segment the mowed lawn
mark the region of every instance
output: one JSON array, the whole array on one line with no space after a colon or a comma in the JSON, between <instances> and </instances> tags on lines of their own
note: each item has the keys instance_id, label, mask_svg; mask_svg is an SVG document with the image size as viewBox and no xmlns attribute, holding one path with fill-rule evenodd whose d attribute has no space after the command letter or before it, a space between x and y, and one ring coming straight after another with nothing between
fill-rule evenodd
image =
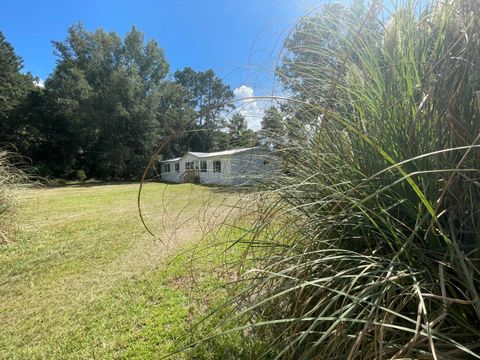
<instances>
[{"instance_id":1,"label":"mowed lawn","mask_svg":"<svg viewBox=\"0 0 480 360\"><path fill-rule=\"evenodd\" d=\"M226 199L208 188L188 184L167 186L153 183L146 186L143 197L146 222L159 239L154 238L146 232L138 216L137 205L138 184L99 184L23 190L20 194L19 218L20 224L16 242L0 249L0 359L67 358L156 358L166 355L185 339L192 317L196 311L189 282L180 280L190 271L185 256L174 256L198 241L204 231L215 227L215 222L226 212L218 206ZM203 274L200 262L196 271L197 281L216 285L208 273Z\"/></svg>"}]
</instances>

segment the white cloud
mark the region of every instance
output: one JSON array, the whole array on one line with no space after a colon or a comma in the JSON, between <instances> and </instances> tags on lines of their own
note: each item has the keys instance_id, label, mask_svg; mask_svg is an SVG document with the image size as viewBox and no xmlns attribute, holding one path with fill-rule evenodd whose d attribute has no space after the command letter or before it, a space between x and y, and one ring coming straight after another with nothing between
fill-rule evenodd
<instances>
[{"instance_id":1,"label":"white cloud","mask_svg":"<svg viewBox=\"0 0 480 360\"><path fill-rule=\"evenodd\" d=\"M261 129L261 122L264 112L263 106L261 106L257 100L253 98L254 96L254 89L246 85L242 85L234 90L234 95L237 100L236 105L239 113L241 113L245 118L247 122L248 127L253 130L257 131Z\"/></svg>"},{"instance_id":2,"label":"white cloud","mask_svg":"<svg viewBox=\"0 0 480 360\"><path fill-rule=\"evenodd\" d=\"M245 85L241 85L241 86L234 89L234 95L238 98L242 98L253 97L253 88L249 87Z\"/></svg>"},{"instance_id":3,"label":"white cloud","mask_svg":"<svg viewBox=\"0 0 480 360\"><path fill-rule=\"evenodd\" d=\"M38 80L34 80L33 82L35 86L37 86L41 88L44 88L45 87L44 80L40 79L39 77Z\"/></svg>"}]
</instances>

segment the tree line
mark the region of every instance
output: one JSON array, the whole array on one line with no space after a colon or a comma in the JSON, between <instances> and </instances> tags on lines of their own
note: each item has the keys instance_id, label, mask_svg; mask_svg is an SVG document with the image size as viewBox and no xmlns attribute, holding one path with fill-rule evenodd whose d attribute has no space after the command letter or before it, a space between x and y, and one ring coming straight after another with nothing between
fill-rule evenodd
<instances>
[{"instance_id":1,"label":"tree line","mask_svg":"<svg viewBox=\"0 0 480 360\"><path fill-rule=\"evenodd\" d=\"M64 41L52 41L57 64L42 87L31 73L22 73L22 60L0 31L0 145L12 146L23 156L30 159L33 168L40 176L68 178L133 179L140 175L156 146L168 135L181 132L162 152L163 157L177 156L187 151L208 151L255 145L258 141L257 134L248 128L245 117L240 112L234 113L234 92L212 70L196 71L188 67L171 73L164 53L155 40L145 41L143 33L134 27L122 38L115 33L102 30L88 31L80 23L68 28L68 35Z\"/></svg>"}]
</instances>

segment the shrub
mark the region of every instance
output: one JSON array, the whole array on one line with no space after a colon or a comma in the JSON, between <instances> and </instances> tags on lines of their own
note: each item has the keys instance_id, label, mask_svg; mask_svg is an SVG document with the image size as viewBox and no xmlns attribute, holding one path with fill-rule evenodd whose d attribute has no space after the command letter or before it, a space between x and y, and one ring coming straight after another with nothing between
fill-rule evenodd
<instances>
[{"instance_id":1,"label":"shrub","mask_svg":"<svg viewBox=\"0 0 480 360\"><path fill-rule=\"evenodd\" d=\"M86 180L87 176L84 170L82 169L78 170L76 170L74 176L75 180L82 181Z\"/></svg>"},{"instance_id":2,"label":"shrub","mask_svg":"<svg viewBox=\"0 0 480 360\"><path fill-rule=\"evenodd\" d=\"M288 141L285 148L277 151L287 174L270 179L262 187L270 193L270 202L260 209L259 219L250 236L251 250L256 266L243 276L249 287L233 300L241 298L251 322L244 325L256 329L256 334L270 339L280 358L315 359L453 359L480 358L480 109L476 93L480 88L480 3L475 0L440 1L401 1L384 11L374 5L360 15L356 11L339 13L337 7L325 7L312 27L300 22L295 34L303 33L303 42L287 44L290 54L279 74L294 92L287 124Z\"/></svg>"}]
</instances>

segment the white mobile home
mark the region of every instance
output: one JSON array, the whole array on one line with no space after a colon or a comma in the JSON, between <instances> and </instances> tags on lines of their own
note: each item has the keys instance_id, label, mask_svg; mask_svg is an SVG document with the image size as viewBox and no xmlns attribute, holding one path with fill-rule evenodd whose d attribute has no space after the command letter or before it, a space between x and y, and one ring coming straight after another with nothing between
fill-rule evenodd
<instances>
[{"instance_id":1,"label":"white mobile home","mask_svg":"<svg viewBox=\"0 0 480 360\"><path fill-rule=\"evenodd\" d=\"M188 152L183 157L161 161L161 180L176 183L190 182L206 184L227 185L246 185L269 175L274 170L267 150L256 147L251 148L247 148L208 153L202 152Z\"/></svg>"}]
</instances>

